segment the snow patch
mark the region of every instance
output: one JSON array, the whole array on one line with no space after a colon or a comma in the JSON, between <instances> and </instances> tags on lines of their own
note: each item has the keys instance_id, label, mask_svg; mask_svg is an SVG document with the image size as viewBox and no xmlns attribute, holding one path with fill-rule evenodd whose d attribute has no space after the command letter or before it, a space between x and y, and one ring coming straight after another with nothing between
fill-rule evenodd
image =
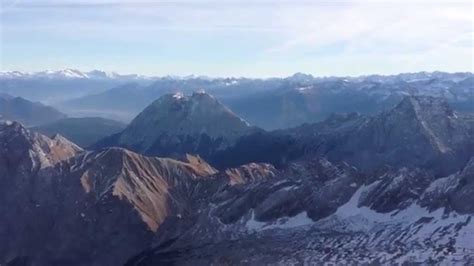
<instances>
[{"instance_id":1,"label":"snow patch","mask_svg":"<svg viewBox=\"0 0 474 266\"><path fill-rule=\"evenodd\" d=\"M250 231L259 231L271 229L287 229L311 225L315 223L311 218L309 218L306 211L304 211L292 217L286 217L280 218L272 222L261 222L256 220L254 212L252 209L251 213L251 217L246 223L245 227Z\"/></svg>"},{"instance_id":2,"label":"snow patch","mask_svg":"<svg viewBox=\"0 0 474 266\"><path fill-rule=\"evenodd\" d=\"M184 98L184 94L182 92L178 92L174 94L173 97L173 98L178 100Z\"/></svg>"},{"instance_id":3,"label":"snow patch","mask_svg":"<svg viewBox=\"0 0 474 266\"><path fill-rule=\"evenodd\" d=\"M247 126L251 126L250 123L249 123L245 120L244 119L239 117L240 121L242 122Z\"/></svg>"},{"instance_id":4,"label":"snow patch","mask_svg":"<svg viewBox=\"0 0 474 266\"><path fill-rule=\"evenodd\" d=\"M443 192L447 192L457 187L459 182L459 180L456 175L457 174L452 174L452 175L442 178L440 178L432 182L429 186L425 191L424 194L437 193Z\"/></svg>"},{"instance_id":5,"label":"snow patch","mask_svg":"<svg viewBox=\"0 0 474 266\"><path fill-rule=\"evenodd\" d=\"M225 82L225 86L230 86L235 85L239 82L237 80L233 80L229 82Z\"/></svg>"},{"instance_id":6,"label":"snow patch","mask_svg":"<svg viewBox=\"0 0 474 266\"><path fill-rule=\"evenodd\" d=\"M454 212L447 213L444 207L431 212L427 209L415 203L402 210L398 210L388 213L379 213L365 206L359 207L358 204L360 199L363 194L370 190L371 187L377 185L378 181L370 185L359 188L347 203L339 207L336 212L332 215L316 222L314 226L320 229L326 229L344 232L363 232L368 234L375 235L378 231L383 233L371 240L373 245L377 245L377 241L381 241L384 239L395 238L405 243L424 243L429 240L437 245L446 245L451 241L455 241L454 246L462 250L474 251L474 242L471 237L474 236L474 224L471 215L461 215ZM431 253L430 249L426 249L423 254L429 256ZM440 181L437 187L444 182ZM409 253L406 256L414 255ZM399 233L394 235L394 231ZM408 258L404 257L401 261Z\"/></svg>"},{"instance_id":7,"label":"snow patch","mask_svg":"<svg viewBox=\"0 0 474 266\"><path fill-rule=\"evenodd\" d=\"M300 186L294 185L290 186L284 187L280 189L278 190L280 191L289 191L297 188Z\"/></svg>"},{"instance_id":8,"label":"snow patch","mask_svg":"<svg viewBox=\"0 0 474 266\"><path fill-rule=\"evenodd\" d=\"M308 86L304 87L299 87L294 89L297 90L299 92L306 92L312 89L312 88L311 86Z\"/></svg>"}]
</instances>

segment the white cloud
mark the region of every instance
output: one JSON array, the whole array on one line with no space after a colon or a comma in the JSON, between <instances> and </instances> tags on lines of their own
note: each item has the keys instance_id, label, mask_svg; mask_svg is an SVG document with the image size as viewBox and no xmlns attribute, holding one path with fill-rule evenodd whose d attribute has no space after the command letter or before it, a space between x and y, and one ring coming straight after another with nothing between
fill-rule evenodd
<instances>
[{"instance_id":1,"label":"white cloud","mask_svg":"<svg viewBox=\"0 0 474 266\"><path fill-rule=\"evenodd\" d=\"M473 33L472 5L458 5L447 6L443 4L397 4L393 3L377 4L372 4L365 1L356 3L336 9L326 10L322 8L314 9L307 8L303 9L297 9L292 12L286 10L282 12L281 17L288 27L287 35L282 37L285 41L269 49L268 52L277 52L286 53L292 50L310 50L343 42L347 47L347 52L351 53L360 52L392 52L397 51L410 53L417 50L430 49L439 45L440 42L447 42L453 44L451 40Z\"/></svg>"}]
</instances>

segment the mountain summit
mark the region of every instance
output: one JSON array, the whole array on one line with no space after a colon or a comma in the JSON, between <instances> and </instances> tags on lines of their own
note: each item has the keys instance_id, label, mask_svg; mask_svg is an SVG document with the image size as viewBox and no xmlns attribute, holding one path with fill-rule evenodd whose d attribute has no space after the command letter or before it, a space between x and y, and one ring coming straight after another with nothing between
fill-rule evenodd
<instances>
[{"instance_id":1,"label":"mountain summit","mask_svg":"<svg viewBox=\"0 0 474 266\"><path fill-rule=\"evenodd\" d=\"M201 91L188 96L181 93L169 94L162 96L147 107L120 133L110 137L100 142L98 146L110 146L115 145L129 148L146 154L159 155L173 155L189 153L197 153L204 156L233 144L237 138L256 130L209 94Z\"/></svg>"}]
</instances>

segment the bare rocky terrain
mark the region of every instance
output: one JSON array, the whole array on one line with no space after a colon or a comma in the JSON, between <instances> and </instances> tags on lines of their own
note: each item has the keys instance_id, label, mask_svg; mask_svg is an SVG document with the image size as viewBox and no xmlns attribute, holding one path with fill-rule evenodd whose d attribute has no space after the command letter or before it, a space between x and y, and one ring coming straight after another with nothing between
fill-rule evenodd
<instances>
[{"instance_id":1,"label":"bare rocky terrain","mask_svg":"<svg viewBox=\"0 0 474 266\"><path fill-rule=\"evenodd\" d=\"M371 264L421 263L428 264L474 264L474 231L473 214L474 176L473 119L471 114L455 111L443 100L432 97L407 97L392 109L372 116L357 114L336 114L322 122L279 131L268 132L250 127L212 97L200 93L184 99L170 95L154 103L115 139L138 140L142 143L167 142L183 128L189 133L186 147L196 147L201 142L200 133L219 138L229 136L223 146L200 153L200 149L178 150L169 154L172 158L158 157L146 146L134 146L136 151L101 144L97 149L84 150L60 135L51 138L31 131L17 122L3 122L0 126L0 221L0 263L8 265L226 265ZM219 123L210 125L204 117L215 118ZM189 112L196 104L198 112Z\"/></svg>"}]
</instances>

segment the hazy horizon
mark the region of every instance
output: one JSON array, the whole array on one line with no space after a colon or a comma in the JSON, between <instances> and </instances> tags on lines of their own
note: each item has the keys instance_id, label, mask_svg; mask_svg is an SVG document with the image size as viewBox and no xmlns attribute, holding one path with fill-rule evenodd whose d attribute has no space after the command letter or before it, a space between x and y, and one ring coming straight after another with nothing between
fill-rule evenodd
<instances>
[{"instance_id":1,"label":"hazy horizon","mask_svg":"<svg viewBox=\"0 0 474 266\"><path fill-rule=\"evenodd\" d=\"M92 72L97 71L103 72L107 74L114 74L122 76L135 75L145 78L163 78L167 77L176 78L198 78L203 77L212 79L239 78L259 79L286 78L298 74L310 75L314 78L356 78L368 76L394 76L398 75L407 74L428 73L426 74L441 73L455 74L460 73L474 73L474 71L442 71L438 70L428 71L423 70L410 72L379 73L371 73L356 75L320 75L317 73L313 73L302 71L295 72L288 75L274 76L214 76L203 74L198 74L192 73L179 75L177 74L149 75L141 73L127 73L116 71L107 71L100 69L87 69L83 70L77 68L70 67L62 69L47 69L35 71L6 70L0 70L0 73L6 73L19 72L25 74L31 74L31 75L50 72L51 73L56 73L69 70L76 71L83 73L88 73Z\"/></svg>"}]
</instances>

